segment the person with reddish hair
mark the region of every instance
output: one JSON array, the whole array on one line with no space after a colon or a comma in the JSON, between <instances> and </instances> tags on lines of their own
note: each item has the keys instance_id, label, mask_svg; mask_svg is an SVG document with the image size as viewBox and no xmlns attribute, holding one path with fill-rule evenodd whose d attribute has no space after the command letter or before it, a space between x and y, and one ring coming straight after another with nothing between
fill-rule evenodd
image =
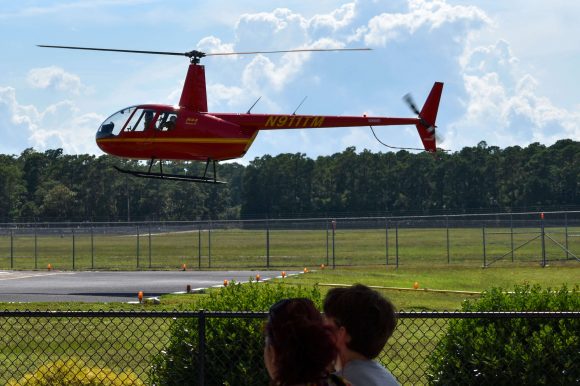
<instances>
[{"instance_id":1,"label":"person with reddish hair","mask_svg":"<svg viewBox=\"0 0 580 386\"><path fill-rule=\"evenodd\" d=\"M330 327L326 326L321 314L311 300L305 298L283 299L276 303L270 308L265 330L264 362L271 379L270 385L281 386L351 386L347 382L338 376L331 373L337 353L334 337Z\"/></svg>"}]
</instances>

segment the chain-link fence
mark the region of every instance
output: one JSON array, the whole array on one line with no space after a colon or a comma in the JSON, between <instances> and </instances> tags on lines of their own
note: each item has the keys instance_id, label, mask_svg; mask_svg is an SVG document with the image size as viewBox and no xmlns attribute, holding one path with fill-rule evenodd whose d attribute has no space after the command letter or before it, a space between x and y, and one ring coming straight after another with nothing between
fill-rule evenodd
<instances>
[{"instance_id":1,"label":"chain-link fence","mask_svg":"<svg viewBox=\"0 0 580 386\"><path fill-rule=\"evenodd\" d=\"M459 264L487 267L515 263L540 263L544 266L552 262L580 262L580 212L532 213L397 217L338 218L138 223L44 223L0 224L0 269L46 269L49 263L54 269L171 269L180 267L184 264L193 269L302 267L309 266L385 265L390 266L408 265Z\"/></svg>"},{"instance_id":2,"label":"chain-link fence","mask_svg":"<svg viewBox=\"0 0 580 386\"><path fill-rule=\"evenodd\" d=\"M263 365L261 330L267 313L214 312L60 312L0 311L0 383L5 384L41 384L39 380L56 383L61 377L71 383L75 380L93 380L108 379L111 384L202 385L254 385L267 384L267 375ZM449 324L454 320L480 319L486 322L508 321L525 322L533 319L536 327L550 323L562 324L567 320L577 327L580 320L580 312L502 312L498 313L430 312L399 312L399 325L379 359L404 385L428 384L429 359L438 343L447 332ZM567 347L543 347L553 356L548 359L563 373L579 374L578 328L569 343L577 360L564 361L557 353ZM563 384L557 379L552 379L551 384ZM29 383L31 378L36 378L39 383ZM530 359L522 357L516 360L524 362ZM491 339L482 334L481 339ZM519 323L522 329L526 323Z\"/></svg>"}]
</instances>

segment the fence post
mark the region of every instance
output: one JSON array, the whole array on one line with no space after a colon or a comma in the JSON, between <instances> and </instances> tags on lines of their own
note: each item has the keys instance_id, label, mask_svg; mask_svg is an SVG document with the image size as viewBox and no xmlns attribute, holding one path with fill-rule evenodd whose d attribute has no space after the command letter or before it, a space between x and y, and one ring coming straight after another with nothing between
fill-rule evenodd
<instances>
[{"instance_id":1,"label":"fence post","mask_svg":"<svg viewBox=\"0 0 580 386\"><path fill-rule=\"evenodd\" d=\"M513 214L510 213L510 229L511 247L511 259L513 263L514 261L514 239L513 234L514 236L513 227Z\"/></svg>"},{"instance_id":2,"label":"fence post","mask_svg":"<svg viewBox=\"0 0 580 386\"><path fill-rule=\"evenodd\" d=\"M136 256L137 268L141 267L140 266L140 230L139 225L137 225L137 229L136 246Z\"/></svg>"},{"instance_id":3,"label":"fence post","mask_svg":"<svg viewBox=\"0 0 580 386\"><path fill-rule=\"evenodd\" d=\"M38 268L38 256L37 237L37 229L35 225L34 230L34 267L36 271Z\"/></svg>"},{"instance_id":4,"label":"fence post","mask_svg":"<svg viewBox=\"0 0 580 386\"><path fill-rule=\"evenodd\" d=\"M205 334L206 330L206 319L204 310L200 310L199 314L198 325L199 346L198 349L199 355L198 360L199 380L198 378L199 383L197 383L201 386L205 385L205 376L204 372L205 368L205 360L206 338Z\"/></svg>"},{"instance_id":5,"label":"fence post","mask_svg":"<svg viewBox=\"0 0 580 386\"><path fill-rule=\"evenodd\" d=\"M76 253L75 242L75 233L74 228L71 229L72 235L72 269L74 272L75 268L75 261Z\"/></svg>"},{"instance_id":6,"label":"fence post","mask_svg":"<svg viewBox=\"0 0 580 386\"><path fill-rule=\"evenodd\" d=\"M153 268L152 267L152 244L151 246L152 241L151 228L151 224L149 221L148 226L148 251L149 265L149 269Z\"/></svg>"},{"instance_id":7,"label":"fence post","mask_svg":"<svg viewBox=\"0 0 580 386\"><path fill-rule=\"evenodd\" d=\"M336 220L332 220L332 254L333 268L334 270L336 265L335 258L335 236L336 224Z\"/></svg>"},{"instance_id":8,"label":"fence post","mask_svg":"<svg viewBox=\"0 0 580 386\"><path fill-rule=\"evenodd\" d=\"M326 264L328 267L329 263L329 225L330 221L327 217L326 220Z\"/></svg>"},{"instance_id":9,"label":"fence post","mask_svg":"<svg viewBox=\"0 0 580 386\"><path fill-rule=\"evenodd\" d=\"M198 229L198 269L201 270L201 257L202 249L201 245L202 241L201 234L201 224L199 224Z\"/></svg>"},{"instance_id":10,"label":"fence post","mask_svg":"<svg viewBox=\"0 0 580 386\"><path fill-rule=\"evenodd\" d=\"M266 222L266 266L269 270L270 266L270 234L269 219L267 219Z\"/></svg>"},{"instance_id":11,"label":"fence post","mask_svg":"<svg viewBox=\"0 0 580 386\"><path fill-rule=\"evenodd\" d=\"M483 266L485 269L486 265L486 239L485 224L483 224L482 227L482 234L483 252Z\"/></svg>"},{"instance_id":12,"label":"fence post","mask_svg":"<svg viewBox=\"0 0 580 386\"><path fill-rule=\"evenodd\" d=\"M211 220L209 221L208 232L208 267L211 268L211 239L212 227Z\"/></svg>"},{"instance_id":13,"label":"fence post","mask_svg":"<svg viewBox=\"0 0 580 386\"><path fill-rule=\"evenodd\" d=\"M10 231L10 268L13 269L14 267L14 231L12 228Z\"/></svg>"},{"instance_id":14,"label":"fence post","mask_svg":"<svg viewBox=\"0 0 580 386\"><path fill-rule=\"evenodd\" d=\"M568 222L567 211L565 214L565 243L566 255L566 259L569 259L569 253L568 234Z\"/></svg>"},{"instance_id":15,"label":"fence post","mask_svg":"<svg viewBox=\"0 0 580 386\"><path fill-rule=\"evenodd\" d=\"M91 244L91 269L94 269L94 230L92 224L90 228Z\"/></svg>"},{"instance_id":16,"label":"fence post","mask_svg":"<svg viewBox=\"0 0 580 386\"><path fill-rule=\"evenodd\" d=\"M399 248L398 233L398 229L399 225L397 221L395 224L395 240L396 246L395 244L396 256L396 267L398 270L399 264Z\"/></svg>"},{"instance_id":17,"label":"fence post","mask_svg":"<svg viewBox=\"0 0 580 386\"><path fill-rule=\"evenodd\" d=\"M387 268L389 264L389 248L388 229L389 229L388 224L388 218L385 217L385 240L386 258L386 264Z\"/></svg>"},{"instance_id":18,"label":"fence post","mask_svg":"<svg viewBox=\"0 0 580 386\"><path fill-rule=\"evenodd\" d=\"M540 215L541 219L541 238L542 258L542 264L541 262L542 267L546 267L546 258L545 239L545 232L544 219L544 215L543 211Z\"/></svg>"},{"instance_id":19,"label":"fence post","mask_svg":"<svg viewBox=\"0 0 580 386\"><path fill-rule=\"evenodd\" d=\"M450 264L450 247L449 228L449 224L448 217L446 214L446 239L447 257L447 263Z\"/></svg>"}]
</instances>

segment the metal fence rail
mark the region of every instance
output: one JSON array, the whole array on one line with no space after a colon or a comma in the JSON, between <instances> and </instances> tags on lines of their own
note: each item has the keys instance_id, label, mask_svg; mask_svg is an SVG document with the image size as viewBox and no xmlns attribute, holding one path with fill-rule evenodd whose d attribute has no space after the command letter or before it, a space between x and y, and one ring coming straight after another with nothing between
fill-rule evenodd
<instances>
[{"instance_id":1,"label":"metal fence rail","mask_svg":"<svg viewBox=\"0 0 580 386\"><path fill-rule=\"evenodd\" d=\"M137 312L5 311L0 313L0 384L17 384L27 377L41 377L42 370L70 370L78 379L107 376L111 380L131 380L130 384L168 384L221 385L225 382L237 385L266 384L267 376L263 365L261 327L268 313L258 312ZM396 331L379 359L404 384L425 384L429 357L446 331L451 320L477 318L491 321L500 319L535 320L542 324L555 319L561 321L567 319L580 320L580 312L400 312ZM159 372L165 370L159 359L167 357L168 353L177 343L187 351L185 370L170 381L159 382ZM246 335L240 336L240 325L255 332L256 340ZM192 339L175 342L175 328ZM580 361L565 370L579 373ZM191 326L191 331L183 331L184 326ZM553 357L554 362L558 364L559 358Z\"/></svg>"},{"instance_id":2,"label":"metal fence rail","mask_svg":"<svg viewBox=\"0 0 580 386\"><path fill-rule=\"evenodd\" d=\"M171 269L180 267L184 264L193 269L246 268L267 268L316 266L381 265L397 267L401 265L461 264L488 267L512 262L524 263L539 262L544 266L551 262L565 261L580 262L580 212L533 213L435 216L241 220L181 222L129 223L26 223L0 224L0 269L46 269L49 264L56 269L74 270L81 269Z\"/></svg>"}]
</instances>

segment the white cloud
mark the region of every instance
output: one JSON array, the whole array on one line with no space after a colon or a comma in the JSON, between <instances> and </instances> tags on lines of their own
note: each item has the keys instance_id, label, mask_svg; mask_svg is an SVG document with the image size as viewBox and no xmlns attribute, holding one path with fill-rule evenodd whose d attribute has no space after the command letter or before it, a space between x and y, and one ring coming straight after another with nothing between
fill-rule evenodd
<instances>
[{"instance_id":1,"label":"white cloud","mask_svg":"<svg viewBox=\"0 0 580 386\"><path fill-rule=\"evenodd\" d=\"M570 111L556 106L547 98L538 94L538 82L532 75L520 69L520 62L513 54L508 42L501 40L492 45L471 47L469 43L460 59L466 96L464 103L465 113L459 120L452 124L446 140L442 145L455 148L473 144L473 142L483 139L489 143L502 147L516 145L524 146L533 142L551 144L562 138L580 139L580 111Z\"/></svg>"},{"instance_id":2,"label":"white cloud","mask_svg":"<svg viewBox=\"0 0 580 386\"><path fill-rule=\"evenodd\" d=\"M316 29L325 28L335 31L348 26L353 22L356 15L356 5L354 2L342 5L340 8L335 10L328 14L316 15L309 20L308 23L309 27Z\"/></svg>"},{"instance_id":3,"label":"white cloud","mask_svg":"<svg viewBox=\"0 0 580 386\"><path fill-rule=\"evenodd\" d=\"M423 27L433 30L441 27L445 24L463 23L478 26L491 23L490 18L479 8L474 6L450 5L444 0L408 0L409 13L384 13L371 18L367 26L360 27L355 34L351 38L351 40L363 39L366 44L372 46L384 46L390 41L398 38L403 35L409 35L413 34L418 30Z\"/></svg>"},{"instance_id":4,"label":"white cloud","mask_svg":"<svg viewBox=\"0 0 580 386\"><path fill-rule=\"evenodd\" d=\"M0 148L3 153L15 153L14 148L22 149L22 142L39 150L55 148L63 148L66 153L88 153L95 154L99 153L93 139L96 129L104 118L94 113L81 113L72 101L61 101L51 105L42 111L31 105L21 105L17 99L15 88L8 87L0 87L0 122L4 122L9 127L3 127L4 140Z\"/></svg>"},{"instance_id":5,"label":"white cloud","mask_svg":"<svg viewBox=\"0 0 580 386\"><path fill-rule=\"evenodd\" d=\"M55 89L61 91L66 91L75 94L79 94L87 88L82 83L79 76L74 74L68 73L61 68L54 66L49 66L51 67L38 68L30 70L27 77L27 80L30 85L35 88L48 89Z\"/></svg>"},{"instance_id":6,"label":"white cloud","mask_svg":"<svg viewBox=\"0 0 580 386\"><path fill-rule=\"evenodd\" d=\"M327 14L318 14L309 19L288 9L279 8L269 13L265 12L242 15L236 25L236 48L225 44L215 37L208 37L202 40L206 45L221 47L221 50L243 51L250 47L258 47L262 50L299 49L343 48L345 43L333 37L332 32L338 29L346 27L352 23L355 13L355 3L349 3ZM311 57L311 53L292 53L279 56L255 56L243 70L242 83L245 88L253 90L253 94L262 94L264 89L270 87L276 92L282 91L286 85L302 71L304 64L308 62ZM320 33L321 29L327 33Z\"/></svg>"},{"instance_id":7,"label":"white cloud","mask_svg":"<svg viewBox=\"0 0 580 386\"><path fill-rule=\"evenodd\" d=\"M4 105L9 114L10 122L16 125L25 125L32 129L36 128L35 122L39 120L40 115L34 106L30 105L20 105L16 99L16 92L14 88L10 87L0 87L0 104Z\"/></svg>"},{"instance_id":8,"label":"white cloud","mask_svg":"<svg viewBox=\"0 0 580 386\"><path fill-rule=\"evenodd\" d=\"M308 22L303 16L285 8L278 8L271 12L263 12L251 14L245 14L240 17L236 25L235 29L237 44L243 50L249 47L252 49L259 46L261 50L267 50L280 49L280 47L296 47L308 40Z\"/></svg>"},{"instance_id":9,"label":"white cloud","mask_svg":"<svg viewBox=\"0 0 580 386\"><path fill-rule=\"evenodd\" d=\"M228 53L234 51L234 43L224 43L218 38L214 36L207 36L200 40L197 45L197 48L202 51L208 53ZM235 55L230 57L235 58Z\"/></svg>"},{"instance_id":10,"label":"white cloud","mask_svg":"<svg viewBox=\"0 0 580 386\"><path fill-rule=\"evenodd\" d=\"M208 103L210 112L213 106L220 105L220 103L225 102L228 106L232 106L237 105L244 99L245 94L241 88L235 86L229 87L222 84L211 84L207 86Z\"/></svg>"},{"instance_id":11,"label":"white cloud","mask_svg":"<svg viewBox=\"0 0 580 386\"><path fill-rule=\"evenodd\" d=\"M258 55L245 67L242 78L244 86L257 91L262 89L266 86L270 86L276 91L281 91L288 82L300 72L303 63L310 57L310 53L293 53L283 55L278 62L278 65L268 57L262 55Z\"/></svg>"}]
</instances>

